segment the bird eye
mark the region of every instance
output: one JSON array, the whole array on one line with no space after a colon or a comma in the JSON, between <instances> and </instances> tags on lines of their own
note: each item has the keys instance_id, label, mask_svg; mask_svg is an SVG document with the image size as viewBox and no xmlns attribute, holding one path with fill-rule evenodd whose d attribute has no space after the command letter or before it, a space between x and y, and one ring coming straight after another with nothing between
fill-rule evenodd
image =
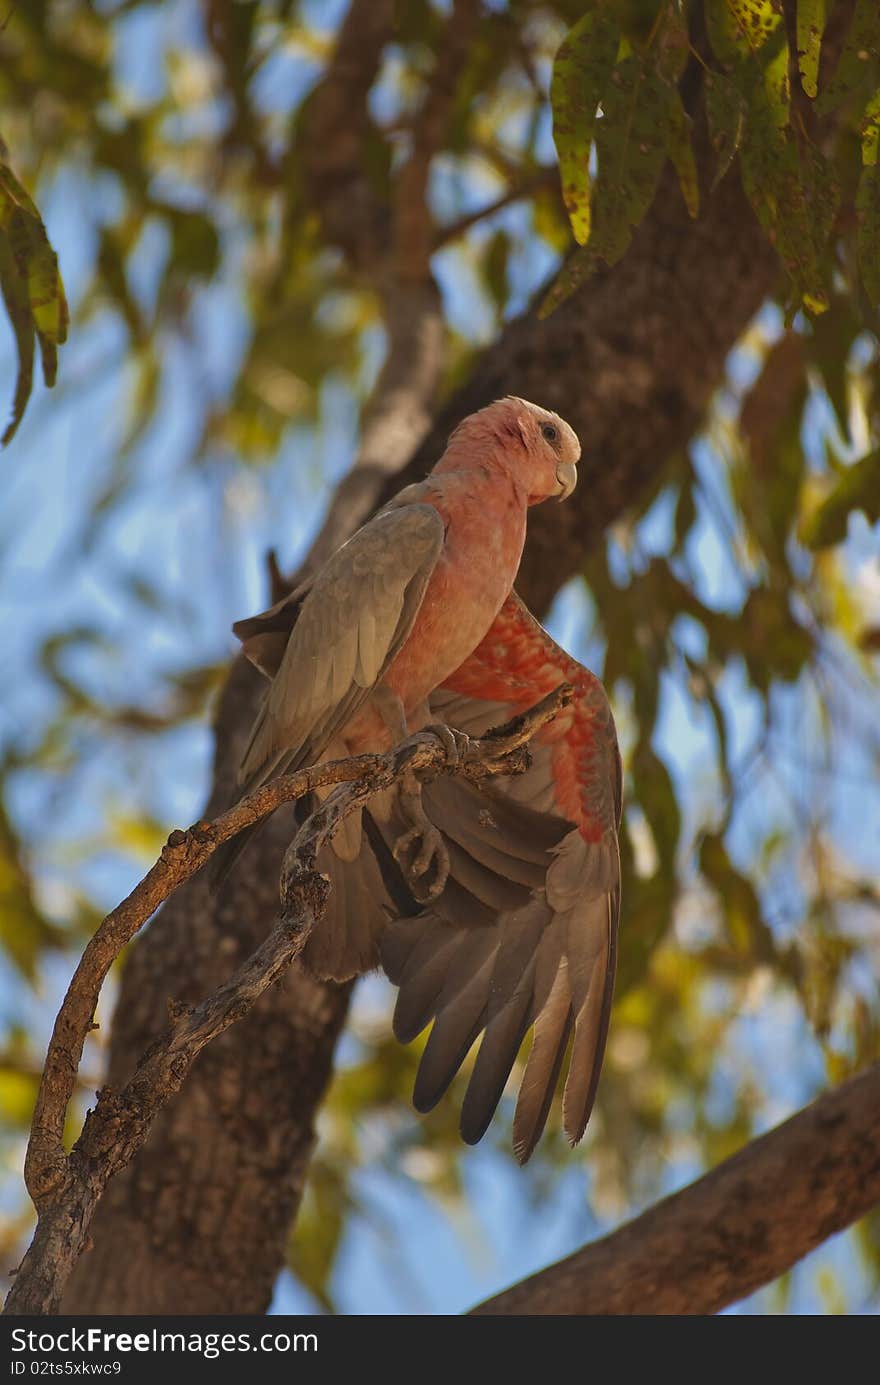
<instances>
[{"instance_id":1,"label":"bird eye","mask_svg":"<svg viewBox=\"0 0 880 1385\"><path fill-rule=\"evenodd\" d=\"M544 423L541 427L542 435L549 443L555 443L559 437L559 433L558 429L555 425L548 423Z\"/></svg>"}]
</instances>

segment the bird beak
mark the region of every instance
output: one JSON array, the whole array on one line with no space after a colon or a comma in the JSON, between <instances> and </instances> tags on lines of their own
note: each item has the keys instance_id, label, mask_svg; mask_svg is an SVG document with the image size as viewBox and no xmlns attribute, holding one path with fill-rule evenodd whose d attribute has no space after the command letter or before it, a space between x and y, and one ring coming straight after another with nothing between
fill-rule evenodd
<instances>
[{"instance_id":1,"label":"bird beak","mask_svg":"<svg viewBox=\"0 0 880 1385\"><path fill-rule=\"evenodd\" d=\"M560 462L556 470L556 475L560 488L557 499L561 502L567 499L574 491L577 483L577 468L575 463L569 462Z\"/></svg>"}]
</instances>

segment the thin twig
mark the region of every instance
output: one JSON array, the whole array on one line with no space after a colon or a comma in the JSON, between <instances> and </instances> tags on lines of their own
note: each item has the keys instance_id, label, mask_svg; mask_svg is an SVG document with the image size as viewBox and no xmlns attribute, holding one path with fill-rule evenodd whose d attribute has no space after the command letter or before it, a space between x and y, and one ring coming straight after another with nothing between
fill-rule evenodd
<instances>
[{"instance_id":1,"label":"thin twig","mask_svg":"<svg viewBox=\"0 0 880 1385\"><path fill-rule=\"evenodd\" d=\"M109 1180L130 1161L143 1143L156 1115L181 1085L199 1051L248 1012L257 1000L296 961L325 907L330 885L314 868L318 853L345 817L407 773L431 771L479 779L524 768L527 741L571 701L572 689L563 685L522 716L469 744L454 762L442 739L430 729L416 734L385 754L355 757L279 778L246 798L216 820L172 833L157 863L126 900L105 918L83 954L56 1020L36 1107L26 1162L26 1182L39 1214L37 1228L6 1302L7 1314L56 1312L67 1280L86 1242L93 1212ZM301 828L286 855L282 872L282 909L273 931L228 981L195 1007L170 1005L171 1025L144 1053L132 1078L119 1093L103 1088L70 1154L65 1153L61 1139L85 1039L90 1030L101 985L116 957L166 898L205 864L216 849L244 828L262 820L282 804L328 784L339 786Z\"/></svg>"},{"instance_id":2,"label":"thin twig","mask_svg":"<svg viewBox=\"0 0 880 1385\"><path fill-rule=\"evenodd\" d=\"M438 228L434 240L434 251L440 249L467 233L470 229L500 212L516 202L530 198L543 189L556 185L559 177L558 169L554 166L547 166L539 169L511 186L495 200Z\"/></svg>"}]
</instances>

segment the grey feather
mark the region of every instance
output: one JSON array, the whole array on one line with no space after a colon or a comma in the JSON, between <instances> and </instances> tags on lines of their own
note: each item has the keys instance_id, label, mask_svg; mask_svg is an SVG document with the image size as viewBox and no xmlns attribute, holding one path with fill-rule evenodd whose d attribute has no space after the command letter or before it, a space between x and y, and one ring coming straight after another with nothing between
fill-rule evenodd
<instances>
[{"instance_id":1,"label":"grey feather","mask_svg":"<svg viewBox=\"0 0 880 1385\"><path fill-rule=\"evenodd\" d=\"M308 939L303 954L303 961L316 976L341 982L378 967L380 962L379 947L391 910L391 902L385 890L378 864L364 836L359 851L353 859L342 860L328 843L317 856L317 869L329 876L331 889L325 912Z\"/></svg>"},{"instance_id":2,"label":"grey feather","mask_svg":"<svg viewBox=\"0 0 880 1385\"><path fill-rule=\"evenodd\" d=\"M532 1043L518 1095L514 1119L513 1140L515 1154L521 1164L528 1160L542 1134L553 1098L572 1026L570 994L563 959L557 970L551 991L535 1020Z\"/></svg>"},{"instance_id":3,"label":"grey feather","mask_svg":"<svg viewBox=\"0 0 880 1385\"><path fill-rule=\"evenodd\" d=\"M460 1130L465 1143L474 1144L482 1137L490 1122L499 1101L524 1037L532 1021L532 987L536 958L531 955L516 986L503 1005L488 1021L462 1107Z\"/></svg>"},{"instance_id":4,"label":"grey feather","mask_svg":"<svg viewBox=\"0 0 880 1385\"><path fill-rule=\"evenodd\" d=\"M285 752L289 768L314 761L360 707L409 634L444 542L445 528L439 513L430 505L414 504L383 512L365 526L334 554L305 594L276 675L271 684L244 755L240 772L242 783L264 782ZM366 685L365 673L375 670L373 683Z\"/></svg>"}]
</instances>

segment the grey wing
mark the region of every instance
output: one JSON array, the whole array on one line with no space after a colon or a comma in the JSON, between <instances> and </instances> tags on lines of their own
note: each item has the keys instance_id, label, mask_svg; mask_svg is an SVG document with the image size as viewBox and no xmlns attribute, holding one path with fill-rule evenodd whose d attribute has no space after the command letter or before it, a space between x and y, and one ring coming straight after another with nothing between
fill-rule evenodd
<instances>
[{"instance_id":1,"label":"grey wing","mask_svg":"<svg viewBox=\"0 0 880 1385\"><path fill-rule=\"evenodd\" d=\"M619 863L615 822L589 841L554 803L553 745L532 742L532 766L526 774L486 793L460 781L438 780L425 786L423 801L430 820L443 832L450 858L450 875L443 893L424 911L391 924L382 939L382 961L388 976L400 988L394 1020L396 1035L406 1042L434 1021L416 1079L414 1101L419 1110L428 1110L442 1097L475 1041L483 1034L462 1107L461 1134L471 1144L481 1138L499 1101L528 1029L533 1028L532 1044L521 1082L514 1121L514 1148L521 1163L531 1155L545 1124L567 1048L571 1048L563 1098L563 1128L573 1144L582 1137L594 1100L605 1044L616 963L616 934L619 909ZM441 695L432 699L432 708L452 724L477 734L504 720L510 708ZM604 763L596 770L612 784L617 769ZM389 840L400 827L389 821Z\"/></svg>"},{"instance_id":2,"label":"grey wing","mask_svg":"<svg viewBox=\"0 0 880 1385\"><path fill-rule=\"evenodd\" d=\"M445 526L437 510L426 504L411 504L382 512L341 547L319 573L300 604L297 618L241 761L240 782L250 790L280 772L313 762L364 702L405 641L414 622L444 542Z\"/></svg>"}]
</instances>

